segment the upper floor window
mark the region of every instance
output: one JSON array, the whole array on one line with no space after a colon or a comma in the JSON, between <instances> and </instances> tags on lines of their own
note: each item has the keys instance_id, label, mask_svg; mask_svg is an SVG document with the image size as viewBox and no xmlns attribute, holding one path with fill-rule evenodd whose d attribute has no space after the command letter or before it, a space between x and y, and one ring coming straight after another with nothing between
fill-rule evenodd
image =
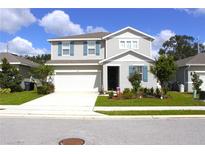
<instances>
[{"instance_id":1,"label":"upper floor window","mask_svg":"<svg viewBox=\"0 0 205 154\"><path fill-rule=\"evenodd\" d=\"M87 47L88 53L88 55L95 55L96 53L96 41L88 41Z\"/></svg>"},{"instance_id":2,"label":"upper floor window","mask_svg":"<svg viewBox=\"0 0 205 154\"><path fill-rule=\"evenodd\" d=\"M62 42L62 54L63 56L67 56L70 55L70 42Z\"/></svg>"},{"instance_id":3,"label":"upper floor window","mask_svg":"<svg viewBox=\"0 0 205 154\"><path fill-rule=\"evenodd\" d=\"M119 43L119 48L122 49L138 49L139 47L139 40L133 39L122 39L124 40L120 40Z\"/></svg>"}]
</instances>

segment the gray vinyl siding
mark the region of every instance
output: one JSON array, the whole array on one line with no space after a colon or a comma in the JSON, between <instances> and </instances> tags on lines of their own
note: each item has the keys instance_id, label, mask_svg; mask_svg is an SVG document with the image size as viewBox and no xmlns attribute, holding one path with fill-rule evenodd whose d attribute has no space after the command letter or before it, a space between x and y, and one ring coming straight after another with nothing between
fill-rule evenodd
<instances>
[{"instance_id":1,"label":"gray vinyl siding","mask_svg":"<svg viewBox=\"0 0 205 154\"><path fill-rule=\"evenodd\" d=\"M132 61L121 62L111 61L113 62L109 62L103 65L103 79L104 83L103 84L104 90L108 91L107 90L108 88L107 71L107 67L110 66L118 66L120 67L119 72L119 77L120 75L119 81L119 85L122 92L125 88L132 88L132 87L128 79L129 75L129 66L131 65L138 64L142 64L142 62ZM145 63L143 64L148 66L148 82L141 82L141 86L143 87L152 88L150 87L157 88L157 81L153 74L150 71L150 67L152 64L147 62L143 62Z\"/></svg>"},{"instance_id":2,"label":"gray vinyl siding","mask_svg":"<svg viewBox=\"0 0 205 154\"><path fill-rule=\"evenodd\" d=\"M205 66L192 66L188 67L189 66L185 67L181 67L177 69L176 76L176 81L180 82L180 83L184 84L185 90L185 91L190 92L194 91L193 90L192 82L191 77L192 79L191 73L197 71L205 71Z\"/></svg>"},{"instance_id":3,"label":"gray vinyl siding","mask_svg":"<svg viewBox=\"0 0 205 154\"><path fill-rule=\"evenodd\" d=\"M90 55L84 56L83 53L83 42L85 41L74 41L74 56L58 56L58 42L52 42L51 45L51 60L77 60L94 59L104 59L105 54L104 56L105 45L104 41L102 41L100 42L101 46L100 51L100 55Z\"/></svg>"},{"instance_id":4,"label":"gray vinyl siding","mask_svg":"<svg viewBox=\"0 0 205 154\"><path fill-rule=\"evenodd\" d=\"M127 49L120 49L119 46L119 40L124 38L119 38L115 37L107 40L106 41L107 57L110 57L120 53L129 50ZM151 57L151 42L149 40L142 38L143 37L137 38L140 36L136 36L136 39L139 39L139 49L134 49L135 51L143 54L147 56ZM125 38L125 39L129 39L129 38ZM135 39L133 38L131 38L131 39Z\"/></svg>"}]
</instances>

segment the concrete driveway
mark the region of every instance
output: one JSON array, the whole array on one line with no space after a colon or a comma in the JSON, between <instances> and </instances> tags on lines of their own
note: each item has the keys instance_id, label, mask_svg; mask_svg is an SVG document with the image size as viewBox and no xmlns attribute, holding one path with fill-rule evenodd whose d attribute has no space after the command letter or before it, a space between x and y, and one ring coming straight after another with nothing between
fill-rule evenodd
<instances>
[{"instance_id":1,"label":"concrete driveway","mask_svg":"<svg viewBox=\"0 0 205 154\"><path fill-rule=\"evenodd\" d=\"M39 98L26 103L15 107L9 108L5 110L0 112L1 113L7 114L11 114L34 115L64 115L79 116L100 115L100 114L93 112L94 105L98 95L98 93L94 92L57 92Z\"/></svg>"},{"instance_id":2,"label":"concrete driveway","mask_svg":"<svg viewBox=\"0 0 205 154\"><path fill-rule=\"evenodd\" d=\"M96 98L97 100L98 93L94 92L57 92L55 93L54 93L44 96L21 105L21 107L38 107L42 108L46 107L50 107L63 109L67 108L68 109L74 109L85 108L89 110L92 110L95 104Z\"/></svg>"}]
</instances>

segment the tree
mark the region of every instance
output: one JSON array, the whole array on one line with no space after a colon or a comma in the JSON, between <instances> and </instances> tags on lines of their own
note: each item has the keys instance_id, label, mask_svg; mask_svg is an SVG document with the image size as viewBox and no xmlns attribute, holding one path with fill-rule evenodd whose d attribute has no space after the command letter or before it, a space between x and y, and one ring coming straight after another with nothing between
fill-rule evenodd
<instances>
[{"instance_id":1,"label":"tree","mask_svg":"<svg viewBox=\"0 0 205 154\"><path fill-rule=\"evenodd\" d=\"M151 67L151 71L155 76L159 82L161 86L162 92L163 96L164 95L166 94L166 90L167 88L168 82L176 70L176 65L175 65L173 57L165 54L163 54L159 56L159 58L155 60L155 62L154 66Z\"/></svg>"},{"instance_id":2,"label":"tree","mask_svg":"<svg viewBox=\"0 0 205 154\"><path fill-rule=\"evenodd\" d=\"M53 75L54 71L54 69L50 66L42 64L43 65L41 65L38 67L33 69L32 72L32 73L34 77L39 79L42 83L43 84L47 82L47 77Z\"/></svg>"},{"instance_id":3,"label":"tree","mask_svg":"<svg viewBox=\"0 0 205 154\"><path fill-rule=\"evenodd\" d=\"M129 79L129 80L132 85L134 91L137 92L140 87L141 81L140 75L137 71L135 74L130 76Z\"/></svg>"},{"instance_id":4,"label":"tree","mask_svg":"<svg viewBox=\"0 0 205 154\"><path fill-rule=\"evenodd\" d=\"M2 66L2 71L0 71L0 87L3 88L10 88L11 90L11 92L19 91L23 90L22 89L20 85L23 79L16 67L13 66L9 64L6 58L4 58L3 60L2 58L2 63L1 68Z\"/></svg>"},{"instance_id":5,"label":"tree","mask_svg":"<svg viewBox=\"0 0 205 154\"><path fill-rule=\"evenodd\" d=\"M51 59L51 55L49 54L41 54L43 55L31 56L26 55L25 58L26 58L32 61L40 64L44 64L49 60Z\"/></svg>"},{"instance_id":6,"label":"tree","mask_svg":"<svg viewBox=\"0 0 205 154\"><path fill-rule=\"evenodd\" d=\"M168 40L163 43L162 47L159 52L159 54L165 54L170 55L174 57L174 60L177 60L189 57L189 56L193 56L197 54L198 52L198 42L193 38L195 37L184 35L175 35ZM205 47L204 45L199 43L199 48L201 52L205 52Z\"/></svg>"},{"instance_id":7,"label":"tree","mask_svg":"<svg viewBox=\"0 0 205 154\"><path fill-rule=\"evenodd\" d=\"M199 80L199 74L198 76L195 72L191 74L192 78L191 77L193 88L193 89L197 91L198 94L201 90L200 87L201 86L203 82L200 78Z\"/></svg>"}]
</instances>

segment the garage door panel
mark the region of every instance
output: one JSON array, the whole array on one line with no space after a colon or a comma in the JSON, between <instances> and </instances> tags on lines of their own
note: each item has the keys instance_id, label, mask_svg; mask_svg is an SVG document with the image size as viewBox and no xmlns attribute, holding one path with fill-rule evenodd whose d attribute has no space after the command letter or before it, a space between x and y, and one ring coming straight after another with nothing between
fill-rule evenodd
<instances>
[{"instance_id":1,"label":"garage door panel","mask_svg":"<svg viewBox=\"0 0 205 154\"><path fill-rule=\"evenodd\" d=\"M99 90L101 83L101 78L100 72L91 72L83 73L77 72L79 73L57 73L55 76L54 81L55 87L55 91L99 91Z\"/></svg>"}]
</instances>

